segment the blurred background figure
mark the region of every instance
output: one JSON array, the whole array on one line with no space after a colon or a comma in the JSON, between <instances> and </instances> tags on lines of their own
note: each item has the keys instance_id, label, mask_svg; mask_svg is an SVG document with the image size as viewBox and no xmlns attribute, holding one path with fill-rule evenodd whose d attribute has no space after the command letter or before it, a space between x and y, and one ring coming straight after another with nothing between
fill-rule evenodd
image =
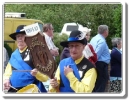
<instances>
[{"instance_id":1,"label":"blurred background figure","mask_svg":"<svg viewBox=\"0 0 129 100\"><path fill-rule=\"evenodd\" d=\"M94 89L94 92L105 92L105 90L107 83L109 79L108 68L108 66L110 62L110 55L109 48L107 44L106 39L108 36L109 30L107 25L99 25L98 28L98 34L91 39L90 43L93 47L97 55L97 62L95 63L98 75L97 78L96 85Z\"/></svg>"},{"instance_id":2,"label":"blurred background figure","mask_svg":"<svg viewBox=\"0 0 129 100\"><path fill-rule=\"evenodd\" d=\"M111 52L111 63L110 61L111 65L110 78L110 92L121 92L121 79L122 81L121 73L122 69L121 66L121 62L122 58L121 60L122 53L121 49L122 45L122 41L121 38L116 38L118 37L112 39L112 44L113 48Z\"/></svg>"},{"instance_id":3,"label":"blurred background figure","mask_svg":"<svg viewBox=\"0 0 129 100\"><path fill-rule=\"evenodd\" d=\"M68 47L64 47L64 48L60 56L60 60L70 57L69 47L68 49Z\"/></svg>"},{"instance_id":4,"label":"blurred background figure","mask_svg":"<svg viewBox=\"0 0 129 100\"><path fill-rule=\"evenodd\" d=\"M3 47L4 55L4 71L7 65L9 60L9 56L7 51L5 47Z\"/></svg>"},{"instance_id":5,"label":"blurred background figure","mask_svg":"<svg viewBox=\"0 0 129 100\"><path fill-rule=\"evenodd\" d=\"M91 44L89 43L88 42L84 49L83 53L86 58L95 65L95 64L97 60L97 55L94 50ZM90 39L91 31L90 33L91 29L89 29L86 27L84 27L83 31L86 35L86 40L89 41Z\"/></svg>"},{"instance_id":6,"label":"blurred background figure","mask_svg":"<svg viewBox=\"0 0 129 100\"><path fill-rule=\"evenodd\" d=\"M59 50L58 46L57 48L53 42L53 40L52 40L54 35L53 34L54 29L52 24L51 23L47 23L43 25L43 35L44 33L46 43L51 53L55 60L55 57L59 55L59 51L57 50Z\"/></svg>"},{"instance_id":7,"label":"blurred background figure","mask_svg":"<svg viewBox=\"0 0 129 100\"><path fill-rule=\"evenodd\" d=\"M53 23L45 23L43 26L43 35L44 33L46 43L50 51L52 56L53 56L54 60L58 55L59 57L59 48L56 46L55 45L53 41L54 33L53 35L54 29L54 28L52 24ZM45 82L42 83L45 85L46 90L48 90L50 82L50 79L49 79Z\"/></svg>"}]
</instances>

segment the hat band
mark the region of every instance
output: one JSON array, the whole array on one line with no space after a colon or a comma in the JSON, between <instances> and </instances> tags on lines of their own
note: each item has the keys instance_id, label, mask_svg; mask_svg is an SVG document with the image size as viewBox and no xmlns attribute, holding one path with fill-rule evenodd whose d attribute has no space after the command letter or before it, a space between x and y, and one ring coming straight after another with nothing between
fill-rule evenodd
<instances>
[{"instance_id":1,"label":"hat band","mask_svg":"<svg viewBox=\"0 0 129 100\"><path fill-rule=\"evenodd\" d=\"M20 32L20 30L16 30L16 34L18 32Z\"/></svg>"},{"instance_id":2,"label":"hat band","mask_svg":"<svg viewBox=\"0 0 129 100\"><path fill-rule=\"evenodd\" d=\"M77 37L71 37L67 39L69 40L67 41L76 41L80 39Z\"/></svg>"}]
</instances>

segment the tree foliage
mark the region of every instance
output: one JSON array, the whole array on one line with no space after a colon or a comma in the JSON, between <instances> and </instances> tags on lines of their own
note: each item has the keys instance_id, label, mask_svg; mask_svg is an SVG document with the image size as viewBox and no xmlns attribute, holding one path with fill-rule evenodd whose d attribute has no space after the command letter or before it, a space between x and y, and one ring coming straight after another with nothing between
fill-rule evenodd
<instances>
[{"instance_id":1,"label":"tree foliage","mask_svg":"<svg viewBox=\"0 0 129 100\"><path fill-rule=\"evenodd\" d=\"M121 11L122 13L122 5L120 4L5 4L4 9L5 7L5 12L25 12L27 16L27 18L38 19L45 23L47 23L49 22L53 24L55 32L59 32L60 33L64 23L73 22L79 23L86 27L87 27L92 29L91 34L93 36L97 34L97 29L100 24L105 24L109 26L109 35L107 39L107 41L110 49L111 47L111 38L117 36L121 36L121 29L122 19L121 21L122 16Z\"/></svg>"},{"instance_id":2,"label":"tree foliage","mask_svg":"<svg viewBox=\"0 0 129 100\"><path fill-rule=\"evenodd\" d=\"M122 15L121 17L122 12L121 9L122 9L121 5L117 5L119 6L115 8L117 9L114 10L114 14L113 18L114 22L113 25L115 29L115 33L117 34L114 34L114 37L121 37L122 31L122 26L121 28L122 24L121 26L122 21L121 23L122 19Z\"/></svg>"},{"instance_id":3,"label":"tree foliage","mask_svg":"<svg viewBox=\"0 0 129 100\"><path fill-rule=\"evenodd\" d=\"M49 23L49 22L53 24L55 32L56 32L53 40L54 40L55 45L59 48L60 55L63 49L60 45L60 42L66 40L67 40L68 36L66 35L60 35L57 33L60 33L64 23L75 22L83 25L84 26L92 29L91 34L93 36L95 36L97 33L98 26L102 24L105 24L109 26L109 35L107 38L107 42L110 49L111 49L111 38L114 37L121 37L121 33L122 27L121 29L122 23L122 5L120 4L5 4L4 7L4 12L22 12L26 13L26 17L28 18L41 20L41 21L45 23ZM58 65L59 63L60 57L59 56L55 58Z\"/></svg>"}]
</instances>

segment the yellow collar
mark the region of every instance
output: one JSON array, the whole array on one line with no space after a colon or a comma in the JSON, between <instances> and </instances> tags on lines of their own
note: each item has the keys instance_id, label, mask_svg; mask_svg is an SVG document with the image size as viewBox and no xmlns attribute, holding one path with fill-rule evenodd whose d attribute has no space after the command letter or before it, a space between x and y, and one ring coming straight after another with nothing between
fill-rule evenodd
<instances>
[{"instance_id":1,"label":"yellow collar","mask_svg":"<svg viewBox=\"0 0 129 100\"><path fill-rule=\"evenodd\" d=\"M22 50L19 49L20 54L21 53L25 51L27 47L27 46Z\"/></svg>"},{"instance_id":2,"label":"yellow collar","mask_svg":"<svg viewBox=\"0 0 129 100\"><path fill-rule=\"evenodd\" d=\"M79 64L82 60L84 57L83 55L82 57L76 60L75 61L76 64Z\"/></svg>"}]
</instances>

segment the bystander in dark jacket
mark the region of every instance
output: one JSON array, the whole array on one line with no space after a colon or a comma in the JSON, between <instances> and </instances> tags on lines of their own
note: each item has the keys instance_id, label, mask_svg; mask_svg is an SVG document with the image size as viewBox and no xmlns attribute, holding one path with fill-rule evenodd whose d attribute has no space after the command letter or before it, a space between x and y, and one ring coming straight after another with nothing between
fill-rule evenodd
<instances>
[{"instance_id":1,"label":"bystander in dark jacket","mask_svg":"<svg viewBox=\"0 0 129 100\"><path fill-rule=\"evenodd\" d=\"M69 48L65 47L62 52L60 58L60 60L70 57L70 55Z\"/></svg>"},{"instance_id":2,"label":"bystander in dark jacket","mask_svg":"<svg viewBox=\"0 0 129 100\"><path fill-rule=\"evenodd\" d=\"M121 62L122 58L121 60L122 55L121 46L122 48L122 43L121 38L113 38L112 41L113 48L111 52L111 63L110 61L111 65L110 78L110 91L113 92L121 92L121 82L122 78L121 75L122 71L121 73L122 69Z\"/></svg>"}]
</instances>

